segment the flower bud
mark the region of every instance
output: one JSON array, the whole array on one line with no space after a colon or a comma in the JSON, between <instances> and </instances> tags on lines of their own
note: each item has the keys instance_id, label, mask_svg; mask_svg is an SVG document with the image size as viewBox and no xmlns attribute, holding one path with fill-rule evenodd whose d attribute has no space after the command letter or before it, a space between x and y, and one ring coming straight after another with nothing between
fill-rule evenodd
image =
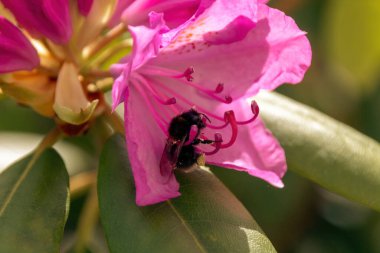
<instances>
[{"instance_id":1,"label":"flower bud","mask_svg":"<svg viewBox=\"0 0 380 253\"><path fill-rule=\"evenodd\" d=\"M53 108L55 83L50 80L46 75L36 72L20 72L22 71L2 76L2 81L0 85L1 88L5 94L15 99L18 103L30 106L36 111L42 115L48 117L53 117L54 113Z\"/></svg>"},{"instance_id":2,"label":"flower bud","mask_svg":"<svg viewBox=\"0 0 380 253\"><path fill-rule=\"evenodd\" d=\"M54 110L59 118L64 121L71 124L75 125L79 125L84 123L89 120L93 113L98 103L97 99L90 102L87 98L78 77L78 70L75 65L69 62L65 62L62 67L58 75L57 85L56 89L54 107L53 105Z\"/></svg>"}]
</instances>

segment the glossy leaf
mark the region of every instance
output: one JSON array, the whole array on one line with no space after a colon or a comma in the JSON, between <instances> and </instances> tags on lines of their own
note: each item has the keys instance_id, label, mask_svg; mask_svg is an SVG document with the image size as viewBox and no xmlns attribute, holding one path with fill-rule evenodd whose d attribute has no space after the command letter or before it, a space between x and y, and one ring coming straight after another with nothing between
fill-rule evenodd
<instances>
[{"instance_id":1,"label":"glossy leaf","mask_svg":"<svg viewBox=\"0 0 380 253\"><path fill-rule=\"evenodd\" d=\"M106 145L101 157L98 184L98 190L101 218L111 253L124 252L163 252L167 253L176 252L275 252L273 246L250 215L242 205L212 173L206 170L200 170L187 174L178 173L176 178L180 181L182 197L177 198L160 204L144 207L138 207L135 203L135 192L125 148L125 142L121 136L114 136Z\"/></svg>"},{"instance_id":2,"label":"glossy leaf","mask_svg":"<svg viewBox=\"0 0 380 253\"><path fill-rule=\"evenodd\" d=\"M68 202L69 198L68 189L68 176L63 162L59 155L54 150L50 149L44 152L41 156L35 158L31 155L19 161L8 168L0 175L0 252L18 252L22 253L51 252L59 252L60 244L63 235L63 231L68 212Z\"/></svg>"},{"instance_id":3,"label":"glossy leaf","mask_svg":"<svg viewBox=\"0 0 380 253\"><path fill-rule=\"evenodd\" d=\"M262 116L267 126L279 140L285 150L289 168L331 191L380 211L380 144L350 127L331 118L311 108L280 95L273 93L263 93L257 97Z\"/></svg>"}]
</instances>

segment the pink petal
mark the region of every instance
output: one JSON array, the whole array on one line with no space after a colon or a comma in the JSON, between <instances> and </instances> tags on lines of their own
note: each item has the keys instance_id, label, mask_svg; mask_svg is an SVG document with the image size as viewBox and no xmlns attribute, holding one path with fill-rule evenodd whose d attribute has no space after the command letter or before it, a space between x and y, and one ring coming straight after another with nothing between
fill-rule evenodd
<instances>
[{"instance_id":1,"label":"pink petal","mask_svg":"<svg viewBox=\"0 0 380 253\"><path fill-rule=\"evenodd\" d=\"M224 83L224 95L228 95L235 99L244 96L253 96L261 89L274 89L284 83L296 83L301 81L311 62L311 47L304 33L300 30L292 19L281 12L260 4L258 13L259 20L254 28L250 30L244 39L231 43L231 40L223 40L223 36L219 38L215 35L216 40L211 43L204 40L209 38L210 30L202 31L202 27L212 27L213 23L209 24L207 18L202 20L201 16L195 21L196 27L191 26L179 31L177 35L152 63L157 65L182 71L191 65L194 69L193 82L213 90L218 83ZM234 31L240 26L231 25L231 21L224 29L232 28L232 34L239 34ZM227 21L228 17L221 11L220 15ZM227 30L221 34L230 34Z\"/></svg>"},{"instance_id":2,"label":"pink petal","mask_svg":"<svg viewBox=\"0 0 380 253\"><path fill-rule=\"evenodd\" d=\"M170 27L175 27L181 24L190 18L194 14L198 7L200 0L136 0L127 7L122 14L122 19L124 23L135 26L140 25L146 25L149 23L148 14L152 11L162 13L164 13L164 17L167 25Z\"/></svg>"},{"instance_id":3,"label":"pink petal","mask_svg":"<svg viewBox=\"0 0 380 253\"><path fill-rule=\"evenodd\" d=\"M243 39L250 30L254 27L257 17L257 6L256 1L252 1L236 0L237 1L221 0L216 1L208 0L203 0L194 16L188 21L177 28L172 30L165 35L165 40L170 40L171 44L175 48L198 41L210 44L232 43L231 42Z\"/></svg>"},{"instance_id":4,"label":"pink petal","mask_svg":"<svg viewBox=\"0 0 380 253\"><path fill-rule=\"evenodd\" d=\"M253 176L260 178L277 187L283 187L282 178L287 169L285 154L281 146L268 129L267 130L259 117L253 123L241 126L238 129L238 136L236 141L230 148L222 149L217 153L206 157L207 163L213 164L222 167L224 167L246 172ZM229 134L230 129L226 128L221 131L224 142L228 142L230 133ZM244 110L243 106L240 110Z\"/></svg>"},{"instance_id":5,"label":"pink petal","mask_svg":"<svg viewBox=\"0 0 380 253\"><path fill-rule=\"evenodd\" d=\"M3 17L0 17L0 55L1 59L0 64L0 73L3 73L21 70L31 70L39 65L39 60L38 53L29 41L17 27Z\"/></svg>"},{"instance_id":6,"label":"pink petal","mask_svg":"<svg viewBox=\"0 0 380 253\"><path fill-rule=\"evenodd\" d=\"M78 0L78 7L79 11L83 16L87 16L91 9L93 2L93 0Z\"/></svg>"},{"instance_id":7,"label":"pink petal","mask_svg":"<svg viewBox=\"0 0 380 253\"><path fill-rule=\"evenodd\" d=\"M37 37L45 36L57 43L62 44L66 43L70 38L72 31L70 14L69 13L69 1L67 0L1 0L5 7L9 9L14 15L20 25L24 27L33 35Z\"/></svg>"},{"instance_id":8,"label":"pink petal","mask_svg":"<svg viewBox=\"0 0 380 253\"><path fill-rule=\"evenodd\" d=\"M173 174L169 173L166 177L161 175L159 166L165 145L167 137L158 126L142 95L137 91L135 86L131 84L128 98L125 103L125 122L127 149L134 177L136 189L136 201L137 205L142 206L153 204L160 202L179 196L179 185Z\"/></svg>"},{"instance_id":9,"label":"pink petal","mask_svg":"<svg viewBox=\"0 0 380 253\"><path fill-rule=\"evenodd\" d=\"M115 26L121 22L121 16L124 11L134 0L117 0L117 3L113 14L109 22L109 26L111 27Z\"/></svg>"},{"instance_id":10,"label":"pink petal","mask_svg":"<svg viewBox=\"0 0 380 253\"><path fill-rule=\"evenodd\" d=\"M122 69L120 74L116 79L113 85L112 92L112 102L113 100L112 106L112 110L114 111L118 105L126 100L128 93L127 95L128 89L128 81L130 73L130 64L127 64L119 67L124 68Z\"/></svg>"},{"instance_id":11,"label":"pink petal","mask_svg":"<svg viewBox=\"0 0 380 253\"><path fill-rule=\"evenodd\" d=\"M163 18L162 14L152 13L151 12L150 16L152 24L152 28L144 27L146 26L129 27L132 36L134 41L134 45L133 50L131 56L126 58L130 61L125 64L116 64L112 66L111 71L117 74L121 72L123 73L115 82L112 92L113 98L113 108L115 109L120 103L124 101L125 89L127 88L127 84L130 72L136 70L142 66L148 61L156 56L158 52L160 46L161 38L161 33L167 30L167 28L162 18Z\"/></svg>"},{"instance_id":12,"label":"pink petal","mask_svg":"<svg viewBox=\"0 0 380 253\"><path fill-rule=\"evenodd\" d=\"M160 14L152 12L149 16L150 16L151 28L144 26L137 26L135 27L129 26L129 30L133 38L134 44L131 59L133 63L132 69L135 70L142 66L149 60L156 57L158 53L159 49L161 45L161 41L162 33L168 30L163 19L163 14Z\"/></svg>"}]
</instances>

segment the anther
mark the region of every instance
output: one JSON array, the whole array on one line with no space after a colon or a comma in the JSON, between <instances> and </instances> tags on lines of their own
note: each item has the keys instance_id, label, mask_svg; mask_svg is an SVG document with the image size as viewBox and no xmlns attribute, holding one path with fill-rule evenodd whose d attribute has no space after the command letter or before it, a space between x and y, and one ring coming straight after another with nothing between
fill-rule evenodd
<instances>
[{"instance_id":1,"label":"anther","mask_svg":"<svg viewBox=\"0 0 380 253\"><path fill-rule=\"evenodd\" d=\"M233 111L227 111L225 114L225 118L228 123L229 121L229 123L231 127L232 132L230 140L228 143L224 144L221 145L220 148L226 148L232 146L233 144L236 140L238 132L238 128L234 113Z\"/></svg>"},{"instance_id":2,"label":"anther","mask_svg":"<svg viewBox=\"0 0 380 253\"><path fill-rule=\"evenodd\" d=\"M248 124L252 122L258 117L259 113L259 107L256 102L256 101L253 100L251 103L251 108L252 112L254 115L251 119L244 121L238 121L236 122L239 126L240 125Z\"/></svg>"},{"instance_id":3,"label":"anther","mask_svg":"<svg viewBox=\"0 0 380 253\"><path fill-rule=\"evenodd\" d=\"M143 84L154 98L160 103L164 105L171 105L176 103L176 98L174 97L168 98L164 95L157 91L154 87L154 86L150 80L143 77L139 75L136 75L135 77L139 82Z\"/></svg>"},{"instance_id":4,"label":"anther","mask_svg":"<svg viewBox=\"0 0 380 253\"><path fill-rule=\"evenodd\" d=\"M185 77L187 81L191 82L194 79L192 75L194 72L194 68L192 67L188 67L183 73L178 75L174 76L176 78L180 78Z\"/></svg>"},{"instance_id":5,"label":"anther","mask_svg":"<svg viewBox=\"0 0 380 253\"><path fill-rule=\"evenodd\" d=\"M225 96L225 103L229 104L233 101L231 96Z\"/></svg>"},{"instance_id":6,"label":"anther","mask_svg":"<svg viewBox=\"0 0 380 253\"><path fill-rule=\"evenodd\" d=\"M164 102L162 103L165 105L169 105L176 104L176 98L172 97L173 98L170 98Z\"/></svg>"},{"instance_id":7,"label":"anther","mask_svg":"<svg viewBox=\"0 0 380 253\"><path fill-rule=\"evenodd\" d=\"M216 88L215 91L215 93L221 93L224 89L224 84L223 83L219 83Z\"/></svg>"}]
</instances>

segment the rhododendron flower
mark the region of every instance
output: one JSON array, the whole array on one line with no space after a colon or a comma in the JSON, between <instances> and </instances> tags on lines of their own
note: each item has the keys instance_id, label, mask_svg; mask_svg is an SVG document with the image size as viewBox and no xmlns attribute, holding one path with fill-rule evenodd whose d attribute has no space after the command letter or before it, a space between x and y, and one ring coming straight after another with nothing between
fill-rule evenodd
<instances>
[{"instance_id":1,"label":"rhododendron flower","mask_svg":"<svg viewBox=\"0 0 380 253\"><path fill-rule=\"evenodd\" d=\"M281 179L287 169L284 152L277 141L257 117L258 107L250 98L262 89L271 90L284 83L297 83L301 81L311 61L311 49L304 32L300 31L293 20L280 11L270 8L264 4L251 1L206 0L201 2L197 12L187 22L170 31L165 24L162 14L150 13L151 26L128 27L134 39L133 53L112 67L114 74L119 76L113 86L113 107L124 101L126 139L127 147L136 186L136 201L138 205L148 205L179 196L179 185L172 173L162 173L159 166L168 134L167 130L172 118L192 108L205 115L211 122L206 121L206 128L202 130L202 138L218 141L213 144L196 146L205 153L207 163L246 172L264 180L277 187L284 186Z\"/></svg>"},{"instance_id":2,"label":"rhododendron flower","mask_svg":"<svg viewBox=\"0 0 380 253\"><path fill-rule=\"evenodd\" d=\"M149 21L148 14L152 11L156 12L163 13L165 17L166 25L169 27L175 27L183 23L191 17L195 12L199 6L200 0L119 0L114 14L111 20L111 24L119 23L120 18L125 24L134 26L141 25L148 25Z\"/></svg>"},{"instance_id":3,"label":"rhododendron flower","mask_svg":"<svg viewBox=\"0 0 380 253\"><path fill-rule=\"evenodd\" d=\"M0 66L1 80L0 87L2 92L14 98L19 102L29 106L45 116L52 117L57 116L60 122L76 125L82 125L90 119L98 103L99 94L89 96L83 88L83 84L94 82L94 77L90 80L84 73L80 73L87 60L83 49L99 35L107 26L108 21L111 16L114 1L103 1L83 0L73 1L73 5L69 6L70 2L66 0L22 0L18 1L1 0L1 13L6 13L5 9L9 10L13 15L8 15L11 21L0 16L0 56L2 60Z\"/></svg>"}]
</instances>

